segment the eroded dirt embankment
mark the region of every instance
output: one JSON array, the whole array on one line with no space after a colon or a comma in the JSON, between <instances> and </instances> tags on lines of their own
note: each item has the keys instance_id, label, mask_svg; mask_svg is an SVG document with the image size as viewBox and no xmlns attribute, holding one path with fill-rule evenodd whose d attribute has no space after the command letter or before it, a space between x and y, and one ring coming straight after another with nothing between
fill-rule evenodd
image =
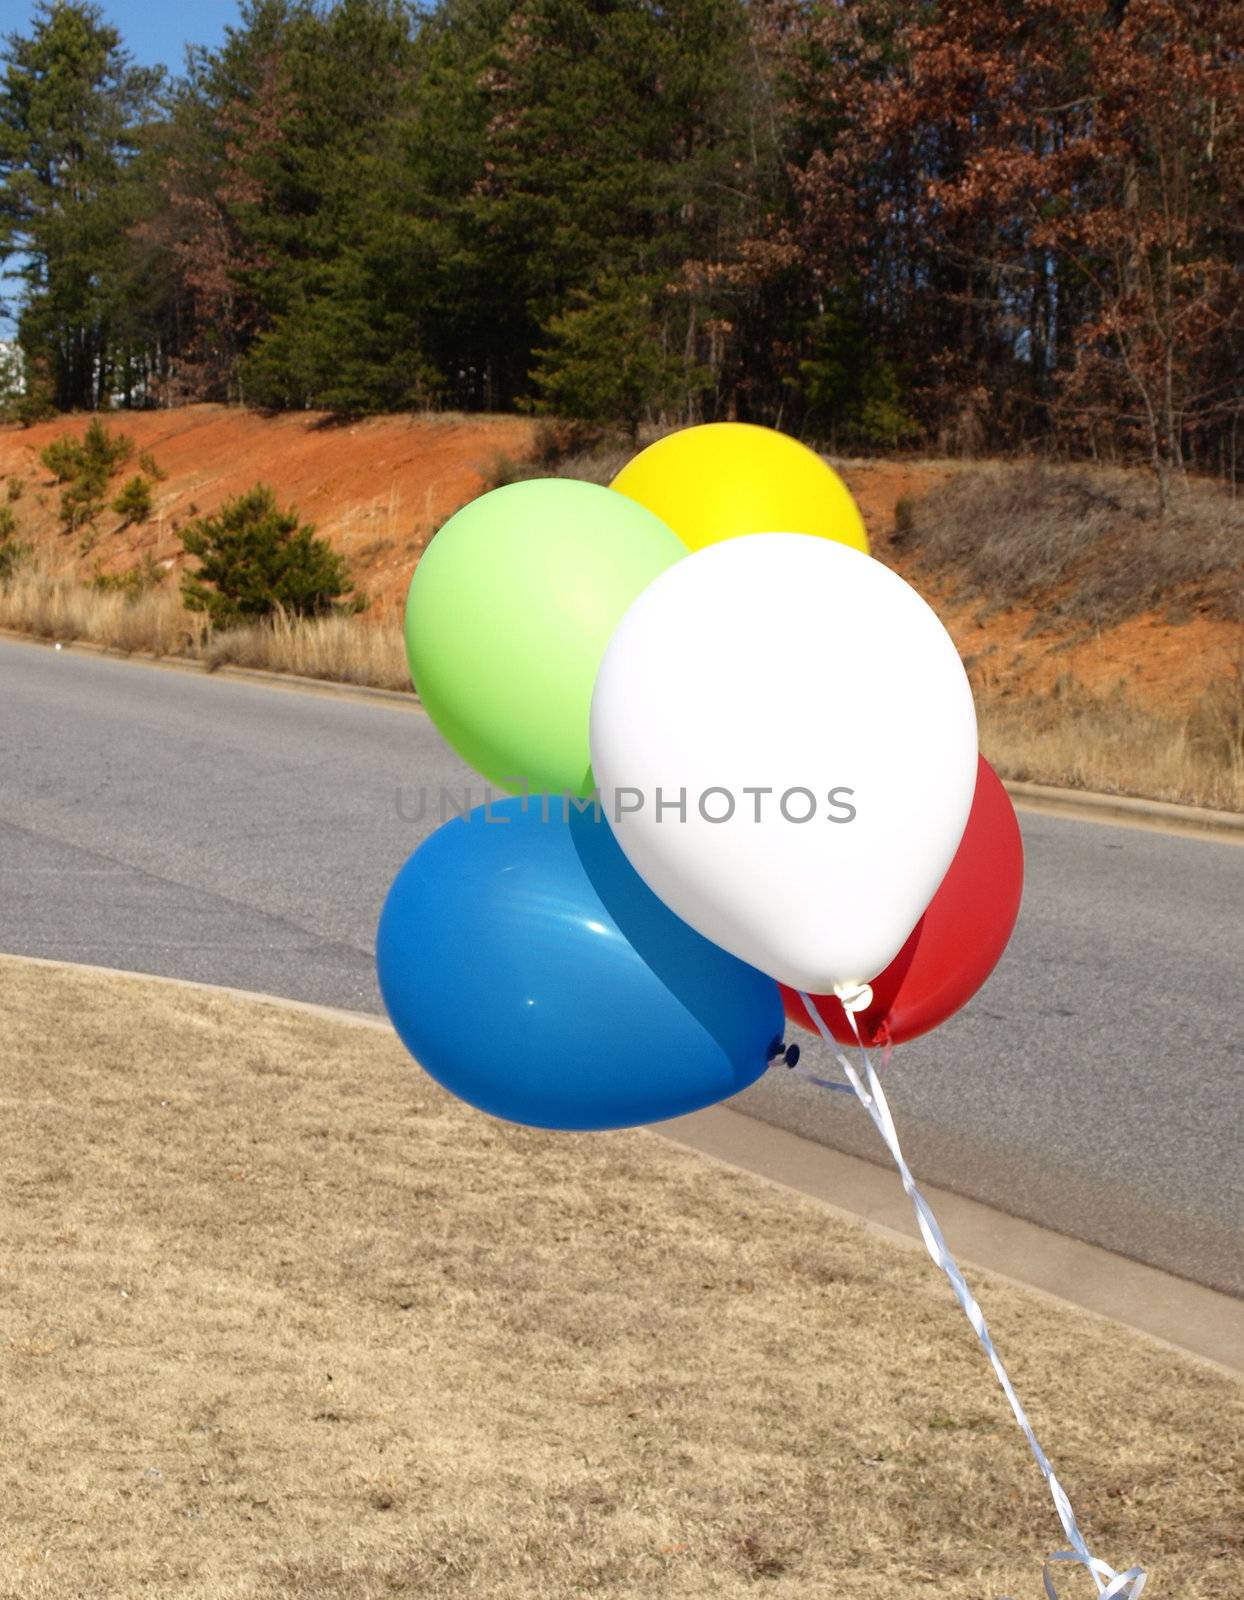
<instances>
[{"instance_id":1,"label":"eroded dirt embankment","mask_svg":"<svg viewBox=\"0 0 1244 1600\"><path fill-rule=\"evenodd\" d=\"M13 510L17 533L53 571L117 574L152 559L175 577L186 560L177 532L188 521L262 481L347 556L371 618L390 619L399 613L417 556L440 523L485 486L499 458L524 459L534 447L536 425L526 418L447 415L391 416L344 423L313 412L268 416L222 406L202 405L164 411L114 414L105 423L133 439L133 454L110 484L110 498L147 455L165 476L154 485L154 509L149 521L130 525L106 509L91 530L66 533L59 526L60 488L40 460L41 449L63 433L81 437L90 419L66 416L30 428L0 427L0 501ZM1041 606L1023 605L1004 610L956 600L927 573L913 574L891 543L899 501L917 501L971 463L870 462L841 468L860 505L878 556L903 569L938 607L976 679L997 694L1046 695L1074 684L1098 698L1122 685L1131 700L1165 711L1188 707L1221 676L1240 647L1239 625L1196 614L1181 622L1146 613L1105 628L1051 636L1040 631Z\"/></svg>"}]
</instances>

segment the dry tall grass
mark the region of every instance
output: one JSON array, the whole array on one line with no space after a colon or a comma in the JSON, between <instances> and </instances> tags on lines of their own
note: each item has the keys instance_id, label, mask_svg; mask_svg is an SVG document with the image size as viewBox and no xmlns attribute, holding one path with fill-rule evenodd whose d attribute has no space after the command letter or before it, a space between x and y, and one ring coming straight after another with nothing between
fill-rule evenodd
<instances>
[{"instance_id":1,"label":"dry tall grass","mask_svg":"<svg viewBox=\"0 0 1244 1600\"><path fill-rule=\"evenodd\" d=\"M1122 693L1103 700L1074 689L1053 698L993 698L977 689L977 706L982 751L1003 777L1105 793L1128 795L1244 813L1244 678L1225 677L1187 715L1158 715L1133 705Z\"/></svg>"},{"instance_id":2,"label":"dry tall grass","mask_svg":"<svg viewBox=\"0 0 1244 1600\"><path fill-rule=\"evenodd\" d=\"M0 1593L7 1600L381 1600L558 1600L591 1593L617 1600L888 1600L895 1595L984 1600L1040 1593L1040 1557L1062 1542L1046 1490L977 1344L940 1276L920 1257L831 1217L812 1203L701 1159L650 1134L554 1135L514 1128L466 1110L423 1077L389 1036L282 1010L117 978L40 969L0 960L4 1114L0 1119L3 1451ZM1095 1549L1118 1564L1142 1558L1159 1598L1198 1600L1244 1592L1241 1386L1124 1331L980 1276L976 1284L1000 1347ZM1089 1579L1066 1572L1064 1594L1088 1592Z\"/></svg>"},{"instance_id":3,"label":"dry tall grass","mask_svg":"<svg viewBox=\"0 0 1244 1600\"><path fill-rule=\"evenodd\" d=\"M210 670L227 663L381 688L410 691L412 687L401 628L345 615L306 619L278 615L269 621L213 634L200 652Z\"/></svg>"},{"instance_id":4,"label":"dry tall grass","mask_svg":"<svg viewBox=\"0 0 1244 1600\"><path fill-rule=\"evenodd\" d=\"M1159 515L1155 489L1142 473L1087 465L984 463L956 474L917 502L904 503L897 518L896 547L915 556L918 565L963 594L976 595L997 606L1039 599L1051 625L1086 621L1102 627L1145 611L1195 607L1228 617L1240 616L1244 587L1244 504L1216 483L1191 481L1177 491L1165 516Z\"/></svg>"},{"instance_id":5,"label":"dry tall grass","mask_svg":"<svg viewBox=\"0 0 1244 1600\"><path fill-rule=\"evenodd\" d=\"M0 627L67 642L81 640L123 652L199 659L210 670L227 663L377 687L410 691L411 685L400 627L342 614L309 620L278 616L271 621L214 633L204 615L186 610L178 592L162 584L135 593L101 589L70 577L54 577L28 566L19 570L7 585L0 584Z\"/></svg>"},{"instance_id":6,"label":"dry tall grass","mask_svg":"<svg viewBox=\"0 0 1244 1600\"><path fill-rule=\"evenodd\" d=\"M634 446L615 444L587 448L553 459L519 460L503 454L494 458L484 475L484 490L491 490L516 482L537 478L554 477L569 478L607 486L637 452Z\"/></svg>"},{"instance_id":7,"label":"dry tall grass","mask_svg":"<svg viewBox=\"0 0 1244 1600\"><path fill-rule=\"evenodd\" d=\"M144 652L156 655L198 655L208 634L207 618L187 611L178 593L159 585L137 594L103 590L70 576L53 576L36 567L20 566L7 584L0 584L0 626L42 637L67 642L79 639L124 652Z\"/></svg>"}]
</instances>

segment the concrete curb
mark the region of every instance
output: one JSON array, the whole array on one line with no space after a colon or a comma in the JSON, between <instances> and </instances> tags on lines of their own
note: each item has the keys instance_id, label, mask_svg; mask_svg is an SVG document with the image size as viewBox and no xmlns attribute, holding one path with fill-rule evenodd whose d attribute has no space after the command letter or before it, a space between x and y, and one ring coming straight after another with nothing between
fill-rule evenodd
<instances>
[{"instance_id":1,"label":"concrete curb","mask_svg":"<svg viewBox=\"0 0 1244 1600\"><path fill-rule=\"evenodd\" d=\"M173 655L156 656L151 653L120 651L88 640L59 641L59 649L204 677L249 681L275 688L378 703L394 708L425 714L418 696L412 691L394 690L309 677L291 673L223 664L212 668L199 659ZM0 638L56 650L58 641L12 629L0 628Z\"/></svg>"},{"instance_id":2,"label":"concrete curb","mask_svg":"<svg viewBox=\"0 0 1244 1600\"><path fill-rule=\"evenodd\" d=\"M921 1189L936 1215L961 1266L969 1275L978 1270L1060 1305L1121 1326L1183 1356L1195 1358L1236 1379L1244 1378L1244 1303L1234 1297L1003 1212L940 1187L922 1182ZM815 1200L829 1211L916 1252L923 1268L933 1272L910 1205L893 1168L852 1156L765 1123L728 1104L721 1104L651 1130L718 1161Z\"/></svg>"},{"instance_id":3,"label":"concrete curb","mask_svg":"<svg viewBox=\"0 0 1244 1600\"><path fill-rule=\"evenodd\" d=\"M1005 786L1017 808L1038 813L1069 816L1077 819L1213 839L1219 842L1244 844L1244 814L1220 811L1118 795L1108 795L1005 779Z\"/></svg>"},{"instance_id":4,"label":"concrete curb","mask_svg":"<svg viewBox=\"0 0 1244 1600\"><path fill-rule=\"evenodd\" d=\"M1127 1328L1178 1354L1198 1360L1236 1379L1244 1375L1244 1304L1232 1297L1006 1214L943 1189L924 1184L923 1189L965 1267L982 1270L1051 1301ZM669 1140L721 1164L747 1172L780 1189L815 1200L833 1214L917 1253L927 1267L913 1212L893 1171L766 1124L725 1104L640 1131ZM2 958L36 967L145 982L282 1009L391 1035L387 1018L239 989L145 973L7 954Z\"/></svg>"},{"instance_id":5,"label":"concrete curb","mask_svg":"<svg viewBox=\"0 0 1244 1600\"><path fill-rule=\"evenodd\" d=\"M1017 809L1121 826L1128 826L1244 845L1244 813L1231 813L1171 803L1055 787L1017 780L1003 780ZM204 676L252 682L276 688L375 703L426 715L416 693L343 683L268 670L225 665L211 669L191 658L152 655L138 652L121 652L87 641L72 641L61 645L64 649ZM52 648L55 641L0 627L0 638Z\"/></svg>"}]
</instances>

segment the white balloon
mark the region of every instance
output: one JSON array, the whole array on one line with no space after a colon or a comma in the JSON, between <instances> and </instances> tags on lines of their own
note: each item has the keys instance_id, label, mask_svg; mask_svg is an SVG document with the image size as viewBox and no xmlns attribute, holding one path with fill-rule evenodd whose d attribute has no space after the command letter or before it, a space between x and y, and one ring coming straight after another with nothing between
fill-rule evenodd
<instances>
[{"instance_id":1,"label":"white balloon","mask_svg":"<svg viewBox=\"0 0 1244 1600\"><path fill-rule=\"evenodd\" d=\"M971 688L952 641L928 604L890 568L842 544L799 534L770 532L712 544L668 568L631 604L612 637L597 676L591 711L591 757L603 808L626 856L654 892L686 922L725 949L794 988L814 992L858 986L880 973L898 952L941 883L967 823L977 773L977 735Z\"/></svg>"}]
</instances>

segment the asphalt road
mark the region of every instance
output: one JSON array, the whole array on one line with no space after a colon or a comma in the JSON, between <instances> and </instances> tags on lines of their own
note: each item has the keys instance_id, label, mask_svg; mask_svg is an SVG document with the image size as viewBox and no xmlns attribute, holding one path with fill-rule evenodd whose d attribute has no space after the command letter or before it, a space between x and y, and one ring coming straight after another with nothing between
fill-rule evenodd
<instances>
[{"instance_id":1,"label":"asphalt road","mask_svg":"<svg viewBox=\"0 0 1244 1600\"><path fill-rule=\"evenodd\" d=\"M387 887L401 863L440 818L442 786L454 802L483 800L482 783L448 752L429 722L415 711L0 640L0 950L184 977L362 1010L380 1010L372 963L373 930ZM935 1034L896 1051L887 1080L896 1120L916 1175L1013 1213L1227 1291L1244 1294L1244 1101L1239 1080L1244 962L1244 848L1026 813L1027 889L1017 933L995 975L968 1008ZM851 1152L888 1161L862 1111L846 1097L822 1093L779 1066L736 1103L753 1114Z\"/></svg>"}]
</instances>

